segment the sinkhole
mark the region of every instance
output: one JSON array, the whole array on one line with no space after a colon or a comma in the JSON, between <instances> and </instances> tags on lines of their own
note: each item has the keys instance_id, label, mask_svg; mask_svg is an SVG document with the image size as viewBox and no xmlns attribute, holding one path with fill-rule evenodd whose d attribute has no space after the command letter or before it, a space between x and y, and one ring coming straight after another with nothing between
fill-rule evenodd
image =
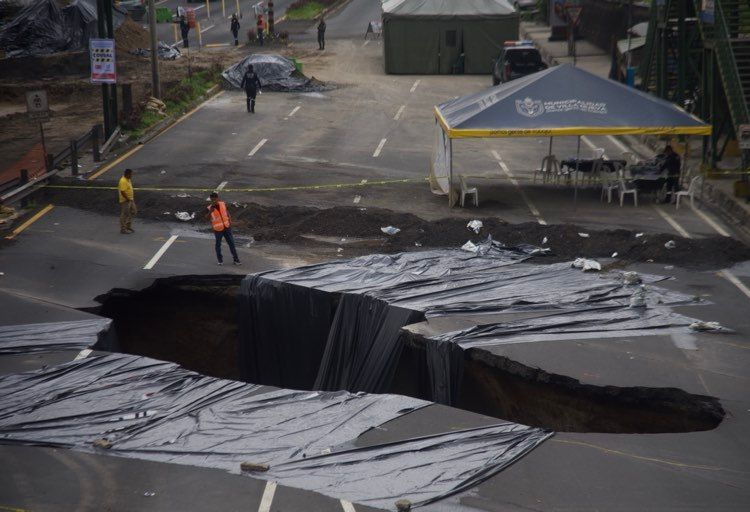
<instances>
[{"instance_id":1,"label":"sinkhole","mask_svg":"<svg viewBox=\"0 0 750 512\"><path fill-rule=\"evenodd\" d=\"M263 307L250 303L243 291L243 276L183 276L159 279L144 290L115 289L97 299L101 306L90 311L113 319L118 351L170 361L206 375L294 389L369 391L400 394L443 403L469 411L519 423L560 431L616 433L657 433L701 431L715 428L723 419L724 411L717 398L693 394L674 388L597 386L528 366L476 347L465 350L455 346L429 347L432 341L407 326L424 321L424 314L396 307L363 295L342 294L290 285L263 288ZM378 342L392 345L387 355L359 352L347 342L362 335L362 331L375 332ZM355 326L341 326L340 317L346 313L363 317ZM440 375L450 376L447 383L440 380ZM444 372L436 373L434 368L443 366Z\"/></svg>"}]
</instances>

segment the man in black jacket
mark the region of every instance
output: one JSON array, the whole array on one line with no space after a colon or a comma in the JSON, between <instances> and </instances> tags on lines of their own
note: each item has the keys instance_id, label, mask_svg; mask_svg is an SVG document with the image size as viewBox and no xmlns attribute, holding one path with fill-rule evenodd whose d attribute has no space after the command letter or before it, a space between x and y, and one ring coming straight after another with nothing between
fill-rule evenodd
<instances>
[{"instance_id":1,"label":"man in black jacket","mask_svg":"<svg viewBox=\"0 0 750 512\"><path fill-rule=\"evenodd\" d=\"M184 15L179 17L179 22L181 34L183 41L183 47L188 49L189 44L188 37L190 28L189 24Z\"/></svg>"},{"instance_id":2,"label":"man in black jacket","mask_svg":"<svg viewBox=\"0 0 750 512\"><path fill-rule=\"evenodd\" d=\"M245 90L247 98L247 108L248 112L254 113L256 94L261 91L261 84L257 74L255 74L252 65L248 65L246 72L243 77L241 84L241 87Z\"/></svg>"},{"instance_id":3,"label":"man in black jacket","mask_svg":"<svg viewBox=\"0 0 750 512\"><path fill-rule=\"evenodd\" d=\"M320 21L317 27L318 35L319 50L325 50L325 38L326 24L323 17L321 17Z\"/></svg>"},{"instance_id":4,"label":"man in black jacket","mask_svg":"<svg viewBox=\"0 0 750 512\"><path fill-rule=\"evenodd\" d=\"M240 23L239 22L236 14L232 14L230 29L233 35L234 39L234 45L238 47L238 35L240 27Z\"/></svg>"},{"instance_id":5,"label":"man in black jacket","mask_svg":"<svg viewBox=\"0 0 750 512\"><path fill-rule=\"evenodd\" d=\"M674 192L679 189L680 168L681 166L680 158L670 145L666 145L661 159L660 169L662 172L666 172L666 188L668 193L672 194L674 200Z\"/></svg>"}]
</instances>

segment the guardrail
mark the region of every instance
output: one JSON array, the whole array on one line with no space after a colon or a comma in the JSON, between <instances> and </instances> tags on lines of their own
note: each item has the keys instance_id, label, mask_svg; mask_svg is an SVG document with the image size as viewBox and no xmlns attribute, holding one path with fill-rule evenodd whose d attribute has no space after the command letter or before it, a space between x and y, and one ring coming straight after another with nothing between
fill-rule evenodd
<instances>
[{"instance_id":1,"label":"guardrail","mask_svg":"<svg viewBox=\"0 0 750 512\"><path fill-rule=\"evenodd\" d=\"M103 132L102 126L97 124L79 138L71 140L68 146L55 155L47 157L46 171L43 175L30 178L28 169L21 169L19 176L4 183L0 184L0 198L4 203L21 201L61 170L64 163L68 160L71 170L71 175L78 176L78 163L80 152L90 145L93 155L93 160L97 162L101 161L102 153L101 141ZM114 136L106 142L105 146L110 147Z\"/></svg>"}]
</instances>

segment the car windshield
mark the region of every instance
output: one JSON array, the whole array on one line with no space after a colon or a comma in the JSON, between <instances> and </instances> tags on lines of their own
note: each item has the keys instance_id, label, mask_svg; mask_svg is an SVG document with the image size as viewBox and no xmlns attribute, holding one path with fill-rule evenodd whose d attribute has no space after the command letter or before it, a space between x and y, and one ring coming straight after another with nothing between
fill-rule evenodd
<instances>
[{"instance_id":1,"label":"car windshield","mask_svg":"<svg viewBox=\"0 0 750 512\"><path fill-rule=\"evenodd\" d=\"M526 49L517 49L506 51L506 59L514 66L535 66L542 63L541 56L537 50L533 48Z\"/></svg>"}]
</instances>

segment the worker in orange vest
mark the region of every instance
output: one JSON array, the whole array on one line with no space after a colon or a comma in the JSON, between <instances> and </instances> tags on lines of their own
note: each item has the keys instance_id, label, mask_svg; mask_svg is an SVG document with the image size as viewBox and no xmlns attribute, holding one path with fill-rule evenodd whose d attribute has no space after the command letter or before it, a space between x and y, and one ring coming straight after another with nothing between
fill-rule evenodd
<instances>
[{"instance_id":1,"label":"worker in orange vest","mask_svg":"<svg viewBox=\"0 0 750 512\"><path fill-rule=\"evenodd\" d=\"M234 261L234 265L242 265L238 257L233 236L231 229L231 220L225 203L219 200L218 192L211 192L210 197L211 204L208 207L208 212L206 216L211 222L215 237L215 250L218 261L218 265L223 265L223 258L221 250L221 246L222 238L226 239L228 245Z\"/></svg>"},{"instance_id":2,"label":"worker in orange vest","mask_svg":"<svg viewBox=\"0 0 750 512\"><path fill-rule=\"evenodd\" d=\"M260 46L264 46L264 32L265 24L263 18L263 16L259 14L257 18L257 35L259 43Z\"/></svg>"}]
</instances>

